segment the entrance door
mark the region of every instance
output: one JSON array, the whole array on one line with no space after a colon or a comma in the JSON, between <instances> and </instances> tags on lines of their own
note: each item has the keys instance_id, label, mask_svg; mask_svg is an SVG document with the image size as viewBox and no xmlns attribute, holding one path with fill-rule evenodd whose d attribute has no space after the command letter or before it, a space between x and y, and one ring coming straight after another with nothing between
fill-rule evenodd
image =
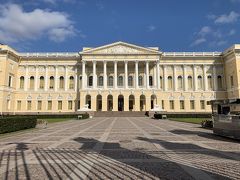
<instances>
[{"instance_id":1,"label":"entrance door","mask_svg":"<svg viewBox=\"0 0 240 180\"><path fill-rule=\"evenodd\" d=\"M129 100L129 111L132 111L133 109L133 104L134 104L133 100Z\"/></svg>"},{"instance_id":2,"label":"entrance door","mask_svg":"<svg viewBox=\"0 0 240 180\"><path fill-rule=\"evenodd\" d=\"M123 96L119 96L118 99L118 111L123 111L124 109L124 100Z\"/></svg>"},{"instance_id":3,"label":"entrance door","mask_svg":"<svg viewBox=\"0 0 240 180\"><path fill-rule=\"evenodd\" d=\"M112 100L108 100L108 111L112 111L113 107L113 103Z\"/></svg>"},{"instance_id":4,"label":"entrance door","mask_svg":"<svg viewBox=\"0 0 240 180\"><path fill-rule=\"evenodd\" d=\"M102 100L98 100L98 111L102 111Z\"/></svg>"},{"instance_id":5,"label":"entrance door","mask_svg":"<svg viewBox=\"0 0 240 180\"><path fill-rule=\"evenodd\" d=\"M140 111L143 111L144 109L144 101L142 100L140 100Z\"/></svg>"}]
</instances>

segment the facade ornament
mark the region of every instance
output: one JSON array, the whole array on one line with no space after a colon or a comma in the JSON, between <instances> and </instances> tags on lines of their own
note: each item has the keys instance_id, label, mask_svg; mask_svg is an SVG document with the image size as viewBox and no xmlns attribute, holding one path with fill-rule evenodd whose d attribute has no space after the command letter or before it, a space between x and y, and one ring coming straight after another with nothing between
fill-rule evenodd
<instances>
[{"instance_id":1,"label":"facade ornament","mask_svg":"<svg viewBox=\"0 0 240 180\"><path fill-rule=\"evenodd\" d=\"M118 45L104 49L99 50L92 53L101 54L142 54L146 53L145 51L130 47L121 45Z\"/></svg>"},{"instance_id":2,"label":"facade ornament","mask_svg":"<svg viewBox=\"0 0 240 180\"><path fill-rule=\"evenodd\" d=\"M27 99L29 100L32 99L31 95L28 95Z\"/></svg>"},{"instance_id":3,"label":"facade ornament","mask_svg":"<svg viewBox=\"0 0 240 180\"><path fill-rule=\"evenodd\" d=\"M58 99L62 99L62 97L59 93Z\"/></svg>"}]
</instances>

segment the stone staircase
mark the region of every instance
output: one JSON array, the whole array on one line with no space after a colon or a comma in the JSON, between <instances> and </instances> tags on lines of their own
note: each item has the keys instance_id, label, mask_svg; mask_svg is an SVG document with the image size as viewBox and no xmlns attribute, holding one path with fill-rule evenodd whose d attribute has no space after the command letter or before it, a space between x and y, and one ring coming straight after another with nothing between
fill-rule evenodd
<instances>
[{"instance_id":1,"label":"stone staircase","mask_svg":"<svg viewBox=\"0 0 240 180\"><path fill-rule=\"evenodd\" d=\"M142 111L137 112L129 111L98 111L100 112L95 112L94 115L94 117L144 117L146 113L145 111L141 112Z\"/></svg>"}]
</instances>

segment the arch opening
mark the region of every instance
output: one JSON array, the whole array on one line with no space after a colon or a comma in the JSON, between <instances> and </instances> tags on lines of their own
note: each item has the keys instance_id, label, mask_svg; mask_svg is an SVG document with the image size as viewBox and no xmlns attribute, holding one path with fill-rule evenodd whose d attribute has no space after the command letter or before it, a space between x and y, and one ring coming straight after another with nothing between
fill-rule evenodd
<instances>
[{"instance_id":1,"label":"arch opening","mask_svg":"<svg viewBox=\"0 0 240 180\"><path fill-rule=\"evenodd\" d=\"M124 99L123 95L119 95L118 98L118 111L123 111L124 109Z\"/></svg>"},{"instance_id":2,"label":"arch opening","mask_svg":"<svg viewBox=\"0 0 240 180\"><path fill-rule=\"evenodd\" d=\"M112 95L108 95L107 98L107 109L108 111L112 111L113 109L113 96Z\"/></svg>"},{"instance_id":3,"label":"arch opening","mask_svg":"<svg viewBox=\"0 0 240 180\"><path fill-rule=\"evenodd\" d=\"M133 111L135 108L135 100L134 95L130 95L129 98L129 111Z\"/></svg>"},{"instance_id":4,"label":"arch opening","mask_svg":"<svg viewBox=\"0 0 240 180\"><path fill-rule=\"evenodd\" d=\"M140 111L145 111L146 109L146 100L145 95L141 95L140 98Z\"/></svg>"},{"instance_id":5,"label":"arch opening","mask_svg":"<svg viewBox=\"0 0 240 180\"><path fill-rule=\"evenodd\" d=\"M90 95L86 95L85 105L86 104L88 104L88 108L91 109L91 96Z\"/></svg>"},{"instance_id":6,"label":"arch opening","mask_svg":"<svg viewBox=\"0 0 240 180\"><path fill-rule=\"evenodd\" d=\"M96 101L98 101L96 103L97 111L102 111L102 96L101 95L97 95Z\"/></svg>"}]
</instances>

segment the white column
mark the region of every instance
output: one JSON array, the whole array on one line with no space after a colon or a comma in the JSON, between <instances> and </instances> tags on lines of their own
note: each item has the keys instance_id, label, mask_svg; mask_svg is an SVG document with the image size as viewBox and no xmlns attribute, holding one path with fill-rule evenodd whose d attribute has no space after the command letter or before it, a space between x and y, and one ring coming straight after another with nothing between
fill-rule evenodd
<instances>
[{"instance_id":1,"label":"white column","mask_svg":"<svg viewBox=\"0 0 240 180\"><path fill-rule=\"evenodd\" d=\"M177 92L177 77L176 68L177 67L173 66L173 79L174 83L173 81L174 86L173 88L175 92L176 90Z\"/></svg>"},{"instance_id":2,"label":"white column","mask_svg":"<svg viewBox=\"0 0 240 180\"><path fill-rule=\"evenodd\" d=\"M157 70L156 65L157 67L157 63L154 63L153 72L153 88L157 88L157 71L156 73Z\"/></svg>"},{"instance_id":3,"label":"white column","mask_svg":"<svg viewBox=\"0 0 240 180\"><path fill-rule=\"evenodd\" d=\"M128 87L128 61L126 61L124 62L125 66L125 82L124 80L125 84L125 89L129 88Z\"/></svg>"},{"instance_id":4,"label":"white column","mask_svg":"<svg viewBox=\"0 0 240 180\"><path fill-rule=\"evenodd\" d=\"M25 72L24 85L24 90L27 91L28 90L29 82L28 84L29 80L28 70L29 72L28 67L28 65L26 65L25 68Z\"/></svg>"},{"instance_id":5,"label":"white column","mask_svg":"<svg viewBox=\"0 0 240 180\"><path fill-rule=\"evenodd\" d=\"M197 70L195 65L193 65L193 77L194 75L193 79L194 83L193 82L194 86L194 91L197 91L198 87L197 89Z\"/></svg>"},{"instance_id":6,"label":"white column","mask_svg":"<svg viewBox=\"0 0 240 180\"><path fill-rule=\"evenodd\" d=\"M46 92L48 89L48 78L49 80L48 73L48 67L46 64L45 69L45 79L44 77L45 83L44 88Z\"/></svg>"},{"instance_id":7,"label":"white column","mask_svg":"<svg viewBox=\"0 0 240 180\"><path fill-rule=\"evenodd\" d=\"M187 76L186 70L186 66L184 64L183 66L183 77L184 83L183 81L184 85L184 91L187 91L188 87Z\"/></svg>"},{"instance_id":8,"label":"white column","mask_svg":"<svg viewBox=\"0 0 240 180\"><path fill-rule=\"evenodd\" d=\"M85 85L86 83L85 82L86 78L86 74L85 69L86 71L85 67L86 63L85 61L82 61L82 89L85 89Z\"/></svg>"},{"instance_id":9,"label":"white column","mask_svg":"<svg viewBox=\"0 0 240 180\"><path fill-rule=\"evenodd\" d=\"M118 75L117 70L117 61L114 61L114 89L118 88L117 87L117 80L118 78L117 73Z\"/></svg>"},{"instance_id":10,"label":"white column","mask_svg":"<svg viewBox=\"0 0 240 180\"><path fill-rule=\"evenodd\" d=\"M214 91L217 91L218 90L217 83L217 76L216 69L216 65L213 65L213 81Z\"/></svg>"},{"instance_id":11,"label":"white column","mask_svg":"<svg viewBox=\"0 0 240 180\"><path fill-rule=\"evenodd\" d=\"M157 61L156 68L157 74L156 72L157 79L156 77L157 83L157 89L160 89L160 74L159 63L161 62Z\"/></svg>"},{"instance_id":12,"label":"white column","mask_svg":"<svg viewBox=\"0 0 240 180\"><path fill-rule=\"evenodd\" d=\"M146 76L146 89L149 89L149 63L150 62L146 61L146 70L145 68Z\"/></svg>"},{"instance_id":13,"label":"white column","mask_svg":"<svg viewBox=\"0 0 240 180\"><path fill-rule=\"evenodd\" d=\"M78 87L78 66L76 66L75 71L75 77L74 81L75 79L74 86L74 90L77 91Z\"/></svg>"},{"instance_id":14,"label":"white column","mask_svg":"<svg viewBox=\"0 0 240 180\"><path fill-rule=\"evenodd\" d=\"M207 66L203 65L203 71L204 85L204 91L207 91L208 89L207 75L206 70L207 72L206 67Z\"/></svg>"},{"instance_id":15,"label":"white column","mask_svg":"<svg viewBox=\"0 0 240 180\"><path fill-rule=\"evenodd\" d=\"M54 84L54 90L57 91L58 89L58 78L59 80L58 73L58 66L55 66L55 76L54 81L55 79Z\"/></svg>"},{"instance_id":16,"label":"white column","mask_svg":"<svg viewBox=\"0 0 240 180\"><path fill-rule=\"evenodd\" d=\"M138 89L138 61L135 61L135 88Z\"/></svg>"},{"instance_id":17,"label":"white column","mask_svg":"<svg viewBox=\"0 0 240 180\"><path fill-rule=\"evenodd\" d=\"M103 72L104 70L103 75L103 79L104 77L103 84L104 82L103 86L104 84L104 89L107 89L107 63L105 60L103 63Z\"/></svg>"},{"instance_id":18,"label":"white column","mask_svg":"<svg viewBox=\"0 0 240 180\"><path fill-rule=\"evenodd\" d=\"M64 80L65 78L64 84L65 82L64 87L65 91L69 90L68 89L68 66L65 66L65 77Z\"/></svg>"},{"instance_id":19,"label":"white column","mask_svg":"<svg viewBox=\"0 0 240 180\"><path fill-rule=\"evenodd\" d=\"M167 91L167 72L166 74L167 69L166 66L163 66L163 80L164 80L163 84L164 82L163 86L165 87L163 87L164 91Z\"/></svg>"},{"instance_id":20,"label":"white column","mask_svg":"<svg viewBox=\"0 0 240 180\"><path fill-rule=\"evenodd\" d=\"M94 90L97 86L97 82L96 73L96 61L93 61L93 88Z\"/></svg>"},{"instance_id":21,"label":"white column","mask_svg":"<svg viewBox=\"0 0 240 180\"><path fill-rule=\"evenodd\" d=\"M37 91L38 89L38 84L39 76L38 78L39 69L38 71L39 67L37 66L36 65L35 75L34 86L34 90Z\"/></svg>"}]
</instances>

